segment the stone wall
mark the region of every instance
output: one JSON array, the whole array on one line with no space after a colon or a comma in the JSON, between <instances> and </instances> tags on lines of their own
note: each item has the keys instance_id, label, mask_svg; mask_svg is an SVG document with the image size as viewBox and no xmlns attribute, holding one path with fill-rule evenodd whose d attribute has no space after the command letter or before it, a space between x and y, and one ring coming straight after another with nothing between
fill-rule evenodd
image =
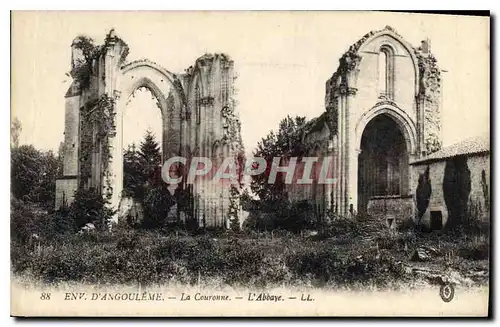
<instances>
[{"instance_id":1,"label":"stone wall","mask_svg":"<svg viewBox=\"0 0 500 327\"><path fill-rule=\"evenodd\" d=\"M444 159L427 163L420 163L412 166L412 189L415 195L415 200L417 208L415 220L419 221L425 226L430 227L432 215L438 213L442 216L442 227L449 227L449 219L458 219L457 224L469 219L484 221L488 221L491 209L490 202L490 154L472 154L457 157ZM463 207L465 217L460 217L460 210L454 209L457 205ZM462 171L457 179L455 172L457 169Z\"/></svg>"},{"instance_id":2,"label":"stone wall","mask_svg":"<svg viewBox=\"0 0 500 327\"><path fill-rule=\"evenodd\" d=\"M66 97L65 116L64 140L63 147L64 154L63 161L63 176L78 176L78 167L79 143L79 114L80 110L79 106L80 102L80 96L78 95Z\"/></svg>"},{"instance_id":3,"label":"stone wall","mask_svg":"<svg viewBox=\"0 0 500 327\"><path fill-rule=\"evenodd\" d=\"M394 218L398 223L409 219L413 219L415 207L414 200L412 196L390 196L386 197L376 197L369 200L368 205L367 213L372 217L378 218L383 217L390 216Z\"/></svg>"},{"instance_id":4,"label":"stone wall","mask_svg":"<svg viewBox=\"0 0 500 327\"><path fill-rule=\"evenodd\" d=\"M63 205L67 205L71 204L74 198L74 193L78 186L78 181L76 177L73 178L59 179L56 180L56 187L55 207L60 209Z\"/></svg>"}]
</instances>

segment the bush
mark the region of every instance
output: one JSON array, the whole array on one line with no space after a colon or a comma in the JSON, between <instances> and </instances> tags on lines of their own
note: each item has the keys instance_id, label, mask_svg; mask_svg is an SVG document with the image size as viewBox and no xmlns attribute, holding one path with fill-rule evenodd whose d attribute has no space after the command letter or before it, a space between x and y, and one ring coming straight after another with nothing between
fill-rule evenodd
<instances>
[{"instance_id":1,"label":"bush","mask_svg":"<svg viewBox=\"0 0 500 327\"><path fill-rule=\"evenodd\" d=\"M287 203L283 206L282 210L278 212L277 217L277 221L274 228L279 228L295 232L298 232L305 229L311 229L316 227L316 220L314 216L312 205L306 200L297 202Z\"/></svg>"},{"instance_id":2,"label":"bush","mask_svg":"<svg viewBox=\"0 0 500 327\"><path fill-rule=\"evenodd\" d=\"M287 259L287 264L291 267L292 271L299 275L309 275L316 279L318 279L322 282L327 282L336 275L337 275L336 270L340 269L341 261L336 252L332 249L321 249L317 250L313 249L309 249L300 253L289 255Z\"/></svg>"},{"instance_id":3,"label":"bush","mask_svg":"<svg viewBox=\"0 0 500 327\"><path fill-rule=\"evenodd\" d=\"M255 210L251 211L250 215L243 224L243 229L248 230L264 231L276 229L281 229L291 231L297 233L306 229L313 229L317 227L317 222L313 212L312 206L308 201L290 202L283 200L275 201L272 205L268 204L261 207L260 210Z\"/></svg>"},{"instance_id":4,"label":"bush","mask_svg":"<svg viewBox=\"0 0 500 327\"><path fill-rule=\"evenodd\" d=\"M152 186L147 187L145 197L143 202L144 214L143 227L148 228L160 228L165 225L167 216L170 209L175 203L175 199L170 193L165 183L159 183Z\"/></svg>"},{"instance_id":5,"label":"bush","mask_svg":"<svg viewBox=\"0 0 500 327\"><path fill-rule=\"evenodd\" d=\"M35 212L36 209L34 205L29 202L27 202L11 197L11 240L21 243L27 243L33 234L39 233L40 228L36 213Z\"/></svg>"},{"instance_id":6,"label":"bush","mask_svg":"<svg viewBox=\"0 0 500 327\"><path fill-rule=\"evenodd\" d=\"M85 188L79 188L75 193L74 200L70 206L68 214L69 218L73 220L76 227L78 229L84 226L85 224L90 223L94 224L98 229L103 230L107 229L107 226L112 217L114 212L107 207L108 203L98 191L94 188L83 189Z\"/></svg>"},{"instance_id":7,"label":"bush","mask_svg":"<svg viewBox=\"0 0 500 327\"><path fill-rule=\"evenodd\" d=\"M466 241L459 247L458 254L462 258L470 260L489 260L489 254L490 246L488 242L479 238L474 238L474 239Z\"/></svg>"}]
</instances>

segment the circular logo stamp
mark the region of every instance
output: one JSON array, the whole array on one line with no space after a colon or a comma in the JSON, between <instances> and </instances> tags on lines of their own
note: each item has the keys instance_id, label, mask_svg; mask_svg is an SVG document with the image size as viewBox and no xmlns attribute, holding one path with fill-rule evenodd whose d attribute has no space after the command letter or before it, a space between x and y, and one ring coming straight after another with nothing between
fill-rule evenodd
<instances>
[{"instance_id":1,"label":"circular logo stamp","mask_svg":"<svg viewBox=\"0 0 500 327\"><path fill-rule=\"evenodd\" d=\"M453 285L449 283L445 284L440 287L440 295L441 299L445 302L450 302L454 297L455 290Z\"/></svg>"}]
</instances>

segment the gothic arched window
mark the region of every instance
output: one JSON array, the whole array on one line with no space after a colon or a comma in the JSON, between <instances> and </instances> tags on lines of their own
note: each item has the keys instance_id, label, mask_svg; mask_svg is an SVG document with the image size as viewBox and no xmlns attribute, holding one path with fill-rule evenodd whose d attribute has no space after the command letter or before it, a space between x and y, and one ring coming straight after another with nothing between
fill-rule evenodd
<instances>
[{"instance_id":1,"label":"gothic arched window","mask_svg":"<svg viewBox=\"0 0 500 327\"><path fill-rule=\"evenodd\" d=\"M394 52L389 46L385 45L381 47L379 54L378 68L379 76L379 91L381 97L389 99L393 99L394 95Z\"/></svg>"}]
</instances>

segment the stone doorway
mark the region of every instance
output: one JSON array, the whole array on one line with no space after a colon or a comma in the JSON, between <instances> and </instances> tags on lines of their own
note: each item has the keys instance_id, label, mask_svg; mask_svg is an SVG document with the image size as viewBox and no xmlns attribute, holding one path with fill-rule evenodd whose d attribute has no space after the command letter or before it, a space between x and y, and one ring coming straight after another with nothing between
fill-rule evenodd
<instances>
[{"instance_id":1,"label":"stone doorway","mask_svg":"<svg viewBox=\"0 0 500 327\"><path fill-rule=\"evenodd\" d=\"M405 139L396 121L387 114L380 114L371 120L366 126L363 132L361 140L360 153L358 159L358 213L367 213L369 201L376 201L377 206L390 206L395 204L394 199L398 199L407 194L408 189L409 167L408 163L409 157ZM379 211L387 212L387 208L378 208ZM385 201L388 199L392 201Z\"/></svg>"}]
</instances>

